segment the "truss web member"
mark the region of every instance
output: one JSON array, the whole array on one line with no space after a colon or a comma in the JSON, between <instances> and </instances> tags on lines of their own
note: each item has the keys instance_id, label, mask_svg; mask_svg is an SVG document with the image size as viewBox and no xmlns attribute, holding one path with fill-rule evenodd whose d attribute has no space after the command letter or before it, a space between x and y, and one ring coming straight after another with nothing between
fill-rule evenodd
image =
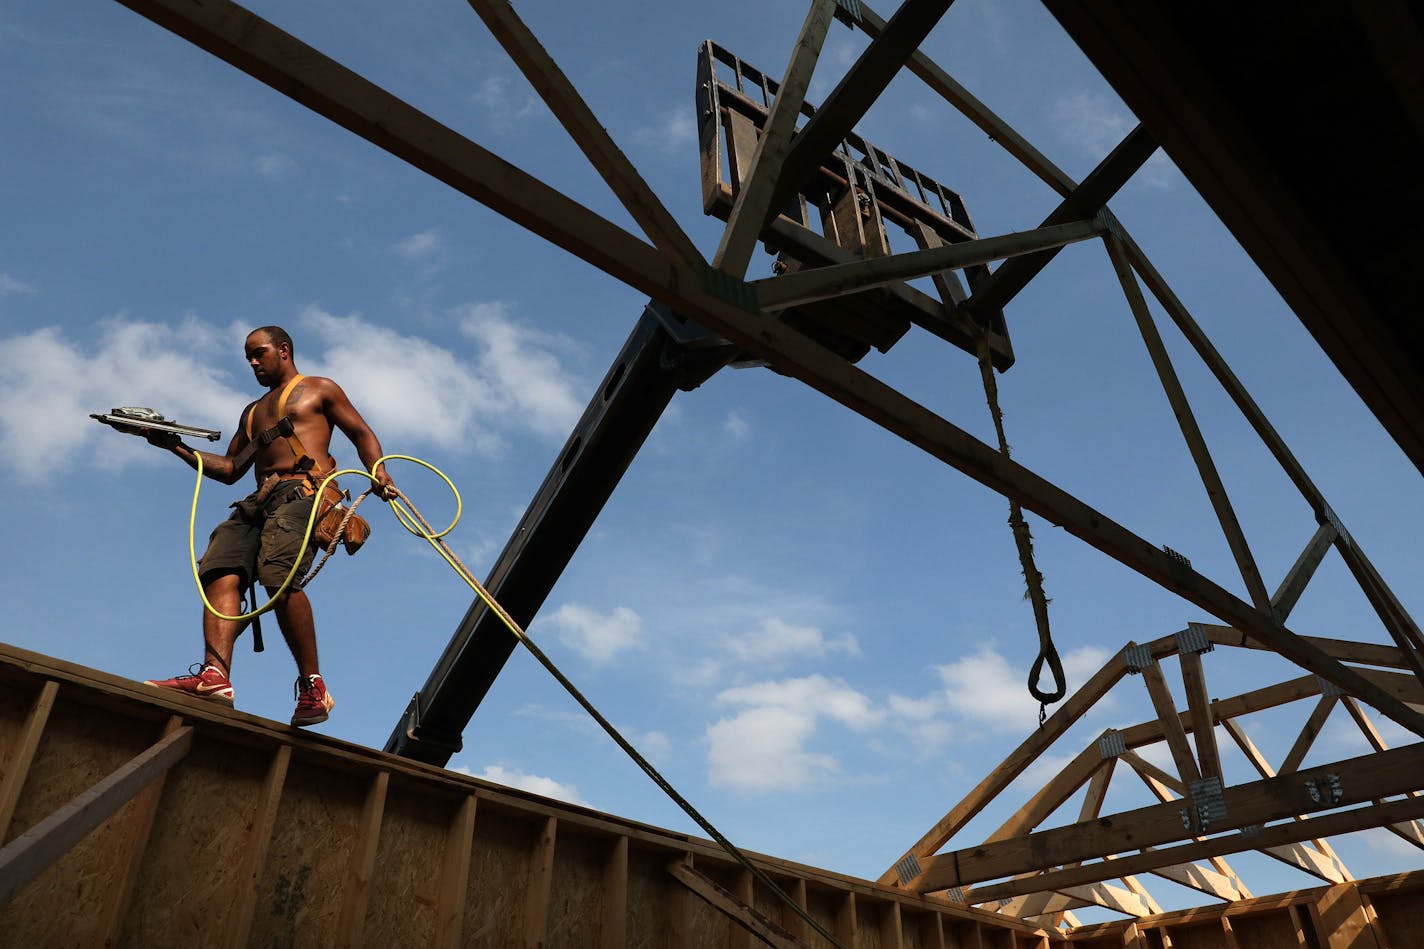
<instances>
[{"instance_id":1,"label":"truss web member","mask_svg":"<svg viewBox=\"0 0 1424 949\"><path fill-rule=\"evenodd\" d=\"M251 466L259 489L233 505L234 514L215 528L198 568L200 581L213 611L231 616L239 615L243 590L258 582L272 595L286 580L299 553L318 483L336 467L328 451L334 428L350 439L367 471L382 457L381 443L339 385L329 378L302 376L295 367L291 336L278 326L263 326L247 336L244 355L258 382L270 391L244 409L236 433L223 456L201 452L203 474L225 484L235 484ZM273 604L277 621L297 666L296 707L290 723L299 727L324 722L335 703L319 671L317 644L311 605L304 590L290 587ZM235 693L230 678L233 647L241 628L237 620L224 619L205 609L203 616L204 657L189 674L144 683L232 705ZM171 433L150 432L148 441L172 452L196 470L199 454ZM388 501L399 494L383 466L374 473L379 482L374 493ZM309 544L296 577L310 568L317 544Z\"/></svg>"}]
</instances>

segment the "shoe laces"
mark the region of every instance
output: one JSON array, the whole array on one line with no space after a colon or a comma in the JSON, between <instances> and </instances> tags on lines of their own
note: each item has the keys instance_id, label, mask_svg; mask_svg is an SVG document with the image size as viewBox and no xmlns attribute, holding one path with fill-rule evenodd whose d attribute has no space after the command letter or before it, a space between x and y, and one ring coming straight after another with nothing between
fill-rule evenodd
<instances>
[{"instance_id":1,"label":"shoe laces","mask_svg":"<svg viewBox=\"0 0 1424 949\"><path fill-rule=\"evenodd\" d=\"M294 684L294 691L293 698L299 700L304 696L314 693L316 683L321 680L320 674L314 674L310 676L305 676L299 675Z\"/></svg>"}]
</instances>

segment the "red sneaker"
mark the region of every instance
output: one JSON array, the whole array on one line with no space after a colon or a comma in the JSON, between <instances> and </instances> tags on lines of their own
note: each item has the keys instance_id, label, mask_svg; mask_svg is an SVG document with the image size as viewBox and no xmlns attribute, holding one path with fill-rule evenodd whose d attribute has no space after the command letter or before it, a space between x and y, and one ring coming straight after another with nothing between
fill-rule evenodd
<instances>
[{"instance_id":1,"label":"red sneaker","mask_svg":"<svg viewBox=\"0 0 1424 949\"><path fill-rule=\"evenodd\" d=\"M190 669L190 674L162 680L145 680L145 685L181 692L201 698L217 701L230 707L234 705L234 689L227 675L211 663L200 667L195 663Z\"/></svg>"},{"instance_id":2,"label":"red sneaker","mask_svg":"<svg viewBox=\"0 0 1424 949\"><path fill-rule=\"evenodd\" d=\"M305 726L317 724L327 720L329 711L334 708L335 701L328 691L320 674L314 674L310 676L298 676L294 688L294 695L298 702L290 723L294 726Z\"/></svg>"}]
</instances>

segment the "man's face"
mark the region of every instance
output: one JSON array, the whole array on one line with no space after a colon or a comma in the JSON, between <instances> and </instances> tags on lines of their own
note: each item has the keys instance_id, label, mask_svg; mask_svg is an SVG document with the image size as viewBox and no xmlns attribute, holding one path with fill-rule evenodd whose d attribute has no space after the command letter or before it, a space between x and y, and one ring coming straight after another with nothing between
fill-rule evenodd
<instances>
[{"instance_id":1,"label":"man's face","mask_svg":"<svg viewBox=\"0 0 1424 949\"><path fill-rule=\"evenodd\" d=\"M283 350L276 345L266 333L254 332L247 338L245 346L245 356L259 384L271 386L272 382L280 377Z\"/></svg>"}]
</instances>

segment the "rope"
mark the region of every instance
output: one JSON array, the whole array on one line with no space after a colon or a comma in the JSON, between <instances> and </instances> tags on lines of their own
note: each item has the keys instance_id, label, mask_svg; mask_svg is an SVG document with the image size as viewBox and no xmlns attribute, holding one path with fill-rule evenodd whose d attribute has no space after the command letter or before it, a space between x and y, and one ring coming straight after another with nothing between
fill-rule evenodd
<instances>
[{"instance_id":1,"label":"rope","mask_svg":"<svg viewBox=\"0 0 1424 949\"><path fill-rule=\"evenodd\" d=\"M841 943L713 825L657 771L655 767L614 727L564 674L471 573L442 539L453 530L461 517L460 493L448 476L424 460L405 455L391 454L378 459L368 472L350 468L330 473L318 487L316 497L320 499L328 483L337 477L352 474L368 478L374 485L352 504L351 511L378 483L373 473L384 461L399 459L423 466L444 480L456 499L456 512L449 526L437 533L405 494L397 490L389 503L393 514L407 531L426 540L501 621L509 631L659 788L665 793L730 856L836 949L845 949ZM189 544L192 572L206 610L221 618L231 620L249 619L269 610L290 585L310 541L319 505L314 502L297 559L283 584L267 603L247 614L228 616L219 612L210 604L199 579L194 537L198 498L203 478L201 454L197 453L197 478L190 517ZM334 549L334 543L321 563L303 582L308 584ZM338 540L349 518L349 511L336 535Z\"/></svg>"},{"instance_id":2,"label":"rope","mask_svg":"<svg viewBox=\"0 0 1424 949\"><path fill-rule=\"evenodd\" d=\"M1028 679L1029 693L1040 702L1039 722L1041 726L1046 719L1046 705L1060 701L1066 694L1066 681L1060 658L1052 638L1047 608L1049 600L1043 591L1043 576L1035 566L1031 533L1018 502L1010 497L1009 523L1017 550L1026 587L1026 597L1031 602L1039 638L1039 653L1032 665ZM977 356L986 397L995 428L1000 452L1006 459L1010 458L1010 448L1006 438L996 382L990 357L988 329L983 327L977 341ZM1051 691L1043 691L1038 684L1046 663L1055 683Z\"/></svg>"}]
</instances>

